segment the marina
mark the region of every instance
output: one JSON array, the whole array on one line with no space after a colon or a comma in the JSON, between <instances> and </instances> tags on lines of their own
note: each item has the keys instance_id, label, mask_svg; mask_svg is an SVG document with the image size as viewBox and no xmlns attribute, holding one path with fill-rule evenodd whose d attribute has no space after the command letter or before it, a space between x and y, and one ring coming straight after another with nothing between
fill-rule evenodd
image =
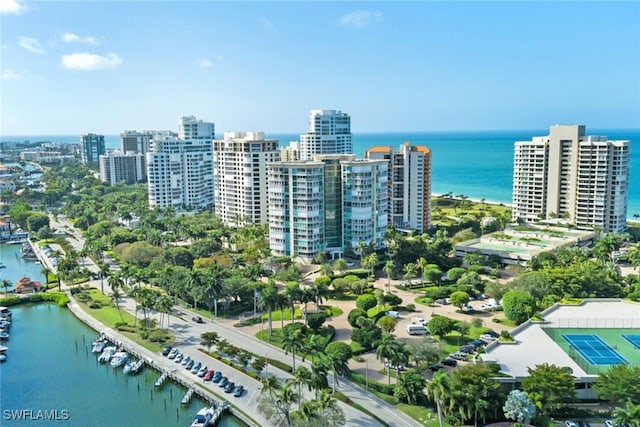
<instances>
[{"instance_id":1,"label":"marina","mask_svg":"<svg viewBox=\"0 0 640 427\"><path fill-rule=\"evenodd\" d=\"M7 268L0 269L0 279L7 279L12 285L6 290L12 291L18 280L23 277L30 277L33 281L38 281L44 284L44 274L42 273L43 267L40 263L35 262L35 258L28 258L26 259L22 257L22 244L14 244L0 243L0 263ZM1 292L4 293L4 288Z\"/></svg>"},{"instance_id":2,"label":"marina","mask_svg":"<svg viewBox=\"0 0 640 427\"><path fill-rule=\"evenodd\" d=\"M190 403L182 406L181 401L188 387L169 378L161 389L154 388L154 383L162 373L150 367L144 358L129 349L124 349L131 356L148 366L137 375L125 375L122 367L116 368L97 362L98 354L91 351L96 332L79 321L69 310L48 303L42 304L13 306L13 332L7 353L9 357L0 366L0 389L13 391L3 394L0 410L22 409L37 394L38 400L28 407L34 409L68 411L69 417L64 424L71 426L96 426L131 425L168 427L189 426L200 409L212 406L210 401L202 399L200 393L194 392ZM222 411L217 425L225 427L239 427L245 425L240 420ZM10 425L30 425L28 421L16 422ZM88 405L87 396L91 396L92 405ZM64 393L59 392L64 384Z\"/></svg>"}]
</instances>

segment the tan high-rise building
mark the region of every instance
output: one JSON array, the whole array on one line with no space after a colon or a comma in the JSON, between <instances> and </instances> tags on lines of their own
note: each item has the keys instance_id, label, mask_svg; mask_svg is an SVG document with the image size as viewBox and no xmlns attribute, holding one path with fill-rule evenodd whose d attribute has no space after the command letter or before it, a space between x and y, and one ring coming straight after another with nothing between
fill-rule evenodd
<instances>
[{"instance_id":1,"label":"tan high-rise building","mask_svg":"<svg viewBox=\"0 0 640 427\"><path fill-rule=\"evenodd\" d=\"M364 154L367 159L383 159L389 161L389 225L399 229L414 230L421 233L429 229L430 225L431 193L431 150L424 146L411 146L409 142L404 142L396 151L392 147L384 146L372 147Z\"/></svg>"},{"instance_id":2,"label":"tan high-rise building","mask_svg":"<svg viewBox=\"0 0 640 427\"><path fill-rule=\"evenodd\" d=\"M626 222L630 145L630 141L611 141L605 136L586 136L584 125L574 125L566 126L556 125L551 127L549 135L515 143L514 158L513 193L513 220L534 221L551 218L562 218L577 226L599 228L606 232L620 232L624 230Z\"/></svg>"},{"instance_id":3,"label":"tan high-rise building","mask_svg":"<svg viewBox=\"0 0 640 427\"><path fill-rule=\"evenodd\" d=\"M280 152L277 139L265 139L264 132L224 132L224 140L213 140L213 162L215 213L226 225L241 226L248 224L264 224L268 223L267 180L267 163L280 161Z\"/></svg>"}]
</instances>

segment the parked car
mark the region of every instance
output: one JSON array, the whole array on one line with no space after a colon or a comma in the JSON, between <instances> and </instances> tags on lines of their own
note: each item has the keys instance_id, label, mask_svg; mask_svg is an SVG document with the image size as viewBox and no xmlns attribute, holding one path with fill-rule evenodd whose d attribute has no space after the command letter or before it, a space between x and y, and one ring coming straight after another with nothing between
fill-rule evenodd
<instances>
[{"instance_id":1,"label":"parked car","mask_svg":"<svg viewBox=\"0 0 640 427\"><path fill-rule=\"evenodd\" d=\"M228 382L226 386L224 388L224 392L227 393L231 393L235 388L235 383L233 382Z\"/></svg>"},{"instance_id":2,"label":"parked car","mask_svg":"<svg viewBox=\"0 0 640 427\"><path fill-rule=\"evenodd\" d=\"M223 376L221 371L216 371L213 376L211 380L213 383L217 383L220 382Z\"/></svg>"},{"instance_id":3,"label":"parked car","mask_svg":"<svg viewBox=\"0 0 640 427\"><path fill-rule=\"evenodd\" d=\"M450 358L458 360L466 360L466 359L468 355L467 353L460 352L457 352L450 354L449 357Z\"/></svg>"},{"instance_id":4,"label":"parked car","mask_svg":"<svg viewBox=\"0 0 640 427\"><path fill-rule=\"evenodd\" d=\"M392 365L389 361L385 361L384 366L391 369L396 370L396 369L403 370L406 368L402 365L401 364L398 368L396 365Z\"/></svg>"},{"instance_id":5,"label":"parked car","mask_svg":"<svg viewBox=\"0 0 640 427\"><path fill-rule=\"evenodd\" d=\"M567 420L566 422L565 420L565 427L578 427L576 423L575 422L571 420Z\"/></svg>"},{"instance_id":6,"label":"parked car","mask_svg":"<svg viewBox=\"0 0 640 427\"><path fill-rule=\"evenodd\" d=\"M423 325L423 326L427 324L427 321L422 317L414 317L411 319L411 323L415 325Z\"/></svg>"},{"instance_id":7,"label":"parked car","mask_svg":"<svg viewBox=\"0 0 640 427\"><path fill-rule=\"evenodd\" d=\"M400 318L400 315L398 311L397 311L390 310L385 312L385 315L393 318L396 319Z\"/></svg>"},{"instance_id":8,"label":"parked car","mask_svg":"<svg viewBox=\"0 0 640 427\"><path fill-rule=\"evenodd\" d=\"M485 344L485 342L480 340L472 340L467 343L468 345L472 345L476 347L484 346Z\"/></svg>"},{"instance_id":9,"label":"parked car","mask_svg":"<svg viewBox=\"0 0 640 427\"><path fill-rule=\"evenodd\" d=\"M203 378L204 381L211 381L215 372L214 370L208 370L205 374Z\"/></svg>"},{"instance_id":10,"label":"parked car","mask_svg":"<svg viewBox=\"0 0 640 427\"><path fill-rule=\"evenodd\" d=\"M451 358L448 358L441 361L440 360L440 364L447 366L455 367L457 366L457 362L455 359Z\"/></svg>"},{"instance_id":11,"label":"parked car","mask_svg":"<svg viewBox=\"0 0 640 427\"><path fill-rule=\"evenodd\" d=\"M244 387L241 385L240 385L236 387L233 393L234 396L237 397L241 397L244 392Z\"/></svg>"},{"instance_id":12,"label":"parked car","mask_svg":"<svg viewBox=\"0 0 640 427\"><path fill-rule=\"evenodd\" d=\"M439 363L437 364L433 364L428 367L428 369L432 371L432 372L436 372L444 368L444 365L443 365Z\"/></svg>"},{"instance_id":13,"label":"parked car","mask_svg":"<svg viewBox=\"0 0 640 427\"><path fill-rule=\"evenodd\" d=\"M202 317L198 316L193 316L192 319L194 322L199 323L204 323L204 319L203 321Z\"/></svg>"},{"instance_id":14,"label":"parked car","mask_svg":"<svg viewBox=\"0 0 640 427\"><path fill-rule=\"evenodd\" d=\"M162 355L164 356L168 356L172 349L172 347L170 346L165 346L162 351Z\"/></svg>"},{"instance_id":15,"label":"parked car","mask_svg":"<svg viewBox=\"0 0 640 427\"><path fill-rule=\"evenodd\" d=\"M172 348L168 354L167 356L169 359L173 359L177 356L178 352L177 348Z\"/></svg>"},{"instance_id":16,"label":"parked car","mask_svg":"<svg viewBox=\"0 0 640 427\"><path fill-rule=\"evenodd\" d=\"M479 339L486 342L490 342L488 343L495 341L497 338L492 335L487 333L488 334L484 334L480 335Z\"/></svg>"},{"instance_id":17,"label":"parked car","mask_svg":"<svg viewBox=\"0 0 640 427\"><path fill-rule=\"evenodd\" d=\"M224 376L220 379L219 383L219 387L226 387L226 386L229 382L228 378L225 376Z\"/></svg>"}]
</instances>

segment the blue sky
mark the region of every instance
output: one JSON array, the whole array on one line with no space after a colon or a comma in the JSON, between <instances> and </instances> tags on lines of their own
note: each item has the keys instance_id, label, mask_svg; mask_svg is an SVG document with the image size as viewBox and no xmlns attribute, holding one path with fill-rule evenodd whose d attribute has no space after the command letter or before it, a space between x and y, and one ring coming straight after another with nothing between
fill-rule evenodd
<instances>
[{"instance_id":1,"label":"blue sky","mask_svg":"<svg viewBox=\"0 0 640 427\"><path fill-rule=\"evenodd\" d=\"M353 132L512 129L543 129L552 124L585 124L589 128L640 128L640 2L319 2L117 1L105 2L0 0L0 93L1 135L118 133L125 129L176 129L178 116L189 115L215 122L217 132L251 130L300 133L307 129L309 109L339 109L351 115Z\"/></svg>"}]
</instances>

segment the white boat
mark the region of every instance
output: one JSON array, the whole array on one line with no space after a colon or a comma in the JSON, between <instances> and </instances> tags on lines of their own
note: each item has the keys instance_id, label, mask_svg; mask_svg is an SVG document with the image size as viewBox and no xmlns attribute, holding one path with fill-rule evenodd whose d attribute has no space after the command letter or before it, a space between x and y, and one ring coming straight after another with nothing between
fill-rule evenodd
<instances>
[{"instance_id":1,"label":"white boat","mask_svg":"<svg viewBox=\"0 0 640 427\"><path fill-rule=\"evenodd\" d=\"M133 372L132 371L136 363L135 360L131 359L129 359L125 364L123 369L123 373L125 374L129 374Z\"/></svg>"},{"instance_id":2,"label":"white boat","mask_svg":"<svg viewBox=\"0 0 640 427\"><path fill-rule=\"evenodd\" d=\"M105 348L98 358L98 362L103 363L109 362L114 353L117 351L116 347L111 346Z\"/></svg>"},{"instance_id":3,"label":"white boat","mask_svg":"<svg viewBox=\"0 0 640 427\"><path fill-rule=\"evenodd\" d=\"M102 352L108 344L108 341L104 340L97 340L92 343L92 347L91 351L94 353L102 353Z\"/></svg>"},{"instance_id":4,"label":"white boat","mask_svg":"<svg viewBox=\"0 0 640 427\"><path fill-rule=\"evenodd\" d=\"M190 427L207 427L213 418L216 410L212 407L206 407L199 410L196 415Z\"/></svg>"},{"instance_id":5,"label":"white boat","mask_svg":"<svg viewBox=\"0 0 640 427\"><path fill-rule=\"evenodd\" d=\"M8 359L7 358L6 354L2 353L0 353L0 362L4 362Z\"/></svg>"},{"instance_id":6,"label":"white boat","mask_svg":"<svg viewBox=\"0 0 640 427\"><path fill-rule=\"evenodd\" d=\"M128 353L124 352L118 352L114 354L113 355L110 361L110 365L115 368L122 366L127 362L129 356Z\"/></svg>"},{"instance_id":7,"label":"white boat","mask_svg":"<svg viewBox=\"0 0 640 427\"><path fill-rule=\"evenodd\" d=\"M7 346L1 345L0 346L0 354L6 352L9 348Z\"/></svg>"},{"instance_id":8,"label":"white boat","mask_svg":"<svg viewBox=\"0 0 640 427\"><path fill-rule=\"evenodd\" d=\"M0 332L0 340L6 340L10 338L8 337L10 337L8 333L3 331L4 332Z\"/></svg>"},{"instance_id":9,"label":"white boat","mask_svg":"<svg viewBox=\"0 0 640 427\"><path fill-rule=\"evenodd\" d=\"M0 306L0 316L5 317L10 317L12 316L12 312L6 307L4 306Z\"/></svg>"}]
</instances>

